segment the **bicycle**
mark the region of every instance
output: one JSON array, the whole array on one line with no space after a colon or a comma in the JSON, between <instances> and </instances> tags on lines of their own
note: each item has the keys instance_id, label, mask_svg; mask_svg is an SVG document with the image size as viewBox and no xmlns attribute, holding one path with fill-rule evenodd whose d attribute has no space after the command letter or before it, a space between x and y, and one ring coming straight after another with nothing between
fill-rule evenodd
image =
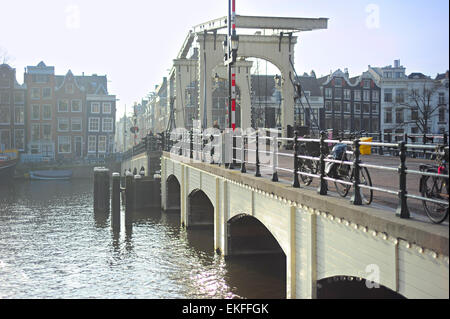
<instances>
[{"instance_id":1,"label":"bicycle","mask_svg":"<svg viewBox=\"0 0 450 319\"><path fill-rule=\"evenodd\" d=\"M443 176L430 176L422 175L419 185L421 196L435 201L422 200L423 206L427 215L433 223L439 224L445 220L449 214L449 206L448 202L449 198L449 181L447 164L449 159L449 146L438 146L435 154L438 165L420 164L420 171L428 173L435 173ZM442 201L448 201L445 205Z\"/></svg>"},{"instance_id":2,"label":"bicycle","mask_svg":"<svg viewBox=\"0 0 450 319\"><path fill-rule=\"evenodd\" d=\"M343 163L346 162L352 162L353 152L347 152L347 144L337 144L333 149L332 153L335 153L334 159L337 159L342 161L338 166L334 166L334 172L332 167L327 175L335 179L345 181L353 184L355 179L355 170L353 166ZM372 182L369 171L366 167L361 167L359 177L361 184L371 187L372 186ZM367 188L361 187L360 192L363 204L370 205L373 199L373 190ZM348 184L339 183L338 181L334 181L335 187L338 193L342 197L346 197L348 194L352 186ZM341 148L340 153L336 154L339 146ZM328 162L327 165L337 164Z\"/></svg>"}]
</instances>

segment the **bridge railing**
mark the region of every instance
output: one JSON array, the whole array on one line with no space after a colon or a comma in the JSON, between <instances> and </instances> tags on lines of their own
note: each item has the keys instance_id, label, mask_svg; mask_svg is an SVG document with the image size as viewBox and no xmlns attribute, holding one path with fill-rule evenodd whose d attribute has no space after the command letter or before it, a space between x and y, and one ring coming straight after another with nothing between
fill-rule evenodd
<instances>
[{"instance_id":1,"label":"bridge railing","mask_svg":"<svg viewBox=\"0 0 450 319\"><path fill-rule=\"evenodd\" d=\"M365 202L371 204L362 194L363 190L386 193L397 196L397 215L402 218L410 218L408 199L423 201L443 205L448 208L448 199L427 198L422 190L420 195L409 194L406 181L407 174L431 177L448 180L448 175L431 172L407 169L407 152L412 148L436 154L438 146L422 144L408 143L408 137L398 143L374 142L365 142L357 138L353 140L329 139L327 132L321 132L320 138L299 137L296 131L295 137L281 137L281 131L270 129L261 129L248 133L238 131L234 134L229 132L217 132L209 134L199 131L182 132L177 138L178 142L170 148L170 153L202 162L208 162L212 164L224 165L229 168L236 169L239 163L241 173L248 173L249 166L254 167L254 174L257 178L262 176L261 169L271 172L272 181L278 182L280 173L292 180L292 187L301 188L300 179L306 186L308 179L319 179L318 193L324 196L328 194L328 181L344 187L347 193L351 195L351 203L355 205L361 205ZM365 151L380 148L389 148L398 152L399 166L378 165L362 161L361 147L366 147ZM367 177L360 172L364 169L391 172L397 176L398 183L389 188L360 181ZM339 144L345 145L351 149L346 151L347 159L329 157L334 146ZM327 166L335 164L351 171L346 178L331 174L327 170ZM280 146L289 142L294 145L293 152L283 151ZM314 150L309 151L304 147L308 144L313 146Z\"/></svg>"}]
</instances>

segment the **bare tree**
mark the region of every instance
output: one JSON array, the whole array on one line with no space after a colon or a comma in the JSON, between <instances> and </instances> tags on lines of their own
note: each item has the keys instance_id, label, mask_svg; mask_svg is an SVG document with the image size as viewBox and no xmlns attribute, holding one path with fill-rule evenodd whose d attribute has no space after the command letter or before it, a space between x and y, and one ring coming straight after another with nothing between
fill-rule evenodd
<instances>
[{"instance_id":1,"label":"bare tree","mask_svg":"<svg viewBox=\"0 0 450 319\"><path fill-rule=\"evenodd\" d=\"M1 47L0 48L0 64L5 64L9 62L11 58L8 54L7 50L6 50Z\"/></svg>"},{"instance_id":2,"label":"bare tree","mask_svg":"<svg viewBox=\"0 0 450 319\"><path fill-rule=\"evenodd\" d=\"M435 114L434 113L439 109L439 104L434 102L433 98L435 94L438 87L431 79L428 79L423 82L423 85L419 88L410 89L408 92L404 102L398 103L401 106L403 106L411 111L411 120L406 120L399 126L403 126L409 124L415 124L420 132L421 133L428 133L430 121Z\"/></svg>"}]
</instances>

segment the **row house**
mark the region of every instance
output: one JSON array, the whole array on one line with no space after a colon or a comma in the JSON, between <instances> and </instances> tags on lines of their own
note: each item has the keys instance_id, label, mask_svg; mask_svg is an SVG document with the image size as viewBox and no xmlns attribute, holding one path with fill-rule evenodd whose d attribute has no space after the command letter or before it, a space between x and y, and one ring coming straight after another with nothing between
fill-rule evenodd
<instances>
[{"instance_id":1,"label":"row house","mask_svg":"<svg viewBox=\"0 0 450 319\"><path fill-rule=\"evenodd\" d=\"M397 134L397 139L402 139L401 135L405 134L442 133L448 131L448 88L448 72L446 78L445 74L439 75L434 79L417 72L406 75L406 68L400 64L400 60L394 60L394 66L376 67L369 66L369 71L381 88L381 110L382 114L381 119L381 130L384 134L391 133ZM426 116L428 119L425 127L417 122ZM419 103L415 102L420 99Z\"/></svg>"},{"instance_id":2,"label":"row house","mask_svg":"<svg viewBox=\"0 0 450 319\"><path fill-rule=\"evenodd\" d=\"M107 155L115 152L114 141L116 126L115 120L116 116L116 96L108 94L106 77L99 77L95 75L91 77L85 77L86 83L85 87L87 88L86 103L87 112L86 113L86 138L87 144L86 153L89 158L102 158L107 156Z\"/></svg>"},{"instance_id":3,"label":"row house","mask_svg":"<svg viewBox=\"0 0 450 319\"><path fill-rule=\"evenodd\" d=\"M47 66L44 62L40 62L37 66L27 66L25 70L24 81L27 88L26 100L27 110L26 120L28 148L28 153L33 154L39 154L47 157L54 158L56 153L56 146L55 142L56 128L54 121L54 116L56 112L56 105L54 97L55 79L55 72L53 66Z\"/></svg>"},{"instance_id":4,"label":"row house","mask_svg":"<svg viewBox=\"0 0 450 319\"><path fill-rule=\"evenodd\" d=\"M26 132L25 120L26 110L26 101L25 97L26 91L26 84L21 85L16 82L16 70L5 64L1 64L0 67L0 149L16 149L21 152L26 152L26 140L25 136Z\"/></svg>"},{"instance_id":5,"label":"row house","mask_svg":"<svg viewBox=\"0 0 450 319\"><path fill-rule=\"evenodd\" d=\"M28 148L29 153L56 159L72 159L90 157L104 157L114 151L114 142L116 103L116 96L108 94L106 76L99 76L95 75L89 76L76 76L69 70L66 75L55 75L54 66L46 66L44 62L40 62L37 66L28 66L25 71L24 79L27 90L26 98L27 112L26 120Z\"/></svg>"},{"instance_id":6,"label":"row house","mask_svg":"<svg viewBox=\"0 0 450 319\"><path fill-rule=\"evenodd\" d=\"M370 73L364 72L361 76L350 78L347 69L343 72L339 69L328 76L317 79L321 85L323 93L325 116L325 129L332 129L336 132L347 131L355 131L364 130L368 132L377 132L380 127L380 100L381 90Z\"/></svg>"}]
</instances>

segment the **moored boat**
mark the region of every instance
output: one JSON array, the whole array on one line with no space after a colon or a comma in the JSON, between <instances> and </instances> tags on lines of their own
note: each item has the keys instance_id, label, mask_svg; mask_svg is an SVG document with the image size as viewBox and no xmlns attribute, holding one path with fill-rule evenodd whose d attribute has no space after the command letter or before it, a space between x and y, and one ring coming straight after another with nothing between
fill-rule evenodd
<instances>
[{"instance_id":1,"label":"moored boat","mask_svg":"<svg viewBox=\"0 0 450 319\"><path fill-rule=\"evenodd\" d=\"M18 151L14 150L7 150L5 151L1 151L0 154L0 183L5 182L11 181L13 178L15 173L15 169L19 160L19 158Z\"/></svg>"},{"instance_id":2,"label":"moored boat","mask_svg":"<svg viewBox=\"0 0 450 319\"><path fill-rule=\"evenodd\" d=\"M41 170L37 171L30 171L29 175L30 179L39 180L67 180L71 179L72 175L72 171L70 170Z\"/></svg>"}]
</instances>

